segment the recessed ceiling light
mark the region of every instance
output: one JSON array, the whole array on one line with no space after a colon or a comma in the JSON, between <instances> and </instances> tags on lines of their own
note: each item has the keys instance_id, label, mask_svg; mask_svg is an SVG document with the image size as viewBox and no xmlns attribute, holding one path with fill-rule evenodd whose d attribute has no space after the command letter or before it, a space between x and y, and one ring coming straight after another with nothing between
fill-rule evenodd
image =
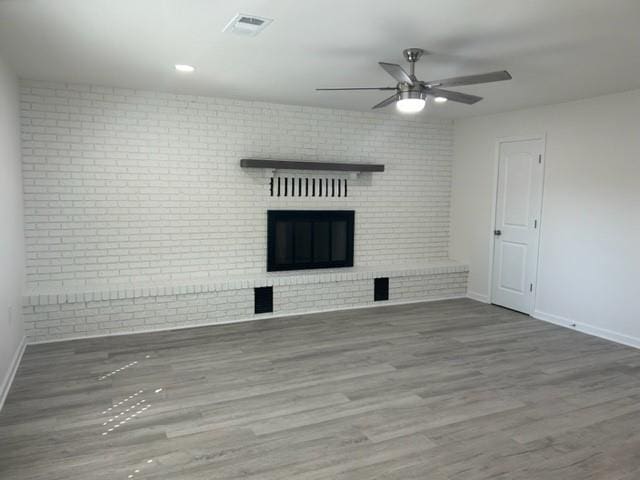
<instances>
[{"instance_id":1,"label":"recessed ceiling light","mask_svg":"<svg viewBox=\"0 0 640 480\"><path fill-rule=\"evenodd\" d=\"M434 100L437 103L443 103L447 102L448 99L445 97L437 96L439 97L435 97Z\"/></svg>"},{"instance_id":2,"label":"recessed ceiling light","mask_svg":"<svg viewBox=\"0 0 640 480\"><path fill-rule=\"evenodd\" d=\"M175 66L175 70L179 72L186 73L191 73L195 71L195 67L185 64L176 64Z\"/></svg>"}]
</instances>

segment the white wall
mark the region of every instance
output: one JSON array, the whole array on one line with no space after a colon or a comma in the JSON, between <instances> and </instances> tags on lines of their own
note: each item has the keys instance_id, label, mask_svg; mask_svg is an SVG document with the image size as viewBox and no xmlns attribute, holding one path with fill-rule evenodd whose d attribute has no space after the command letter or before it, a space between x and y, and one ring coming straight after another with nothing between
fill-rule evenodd
<instances>
[{"instance_id":1,"label":"white wall","mask_svg":"<svg viewBox=\"0 0 640 480\"><path fill-rule=\"evenodd\" d=\"M22 182L20 156L20 139L19 94L17 79L11 71L0 59L0 275L0 409L6 394L16 360L20 352L24 335L21 312L21 291L24 279L24 247L22 195Z\"/></svg>"},{"instance_id":2,"label":"white wall","mask_svg":"<svg viewBox=\"0 0 640 480\"><path fill-rule=\"evenodd\" d=\"M91 86L33 82L22 82L23 151L27 256L27 279L31 288L86 284L177 280L203 274L259 274L266 269L266 209L271 208L356 209L355 266L413 264L448 258L449 214L453 130L452 121L421 122L407 117L283 105ZM245 157L384 163L387 171L349 182L349 198L270 198L267 179L258 172L243 172L238 161Z\"/></svg>"},{"instance_id":3,"label":"white wall","mask_svg":"<svg viewBox=\"0 0 640 480\"><path fill-rule=\"evenodd\" d=\"M455 123L454 168L452 194L452 233L451 256L470 265L469 295L481 299L488 299L492 208L496 170L496 138L546 133L546 165L537 294L534 316L567 325L576 323L577 328L616 340L640 346L640 315L637 302L640 297L640 90L575 102L462 120Z\"/></svg>"}]
</instances>

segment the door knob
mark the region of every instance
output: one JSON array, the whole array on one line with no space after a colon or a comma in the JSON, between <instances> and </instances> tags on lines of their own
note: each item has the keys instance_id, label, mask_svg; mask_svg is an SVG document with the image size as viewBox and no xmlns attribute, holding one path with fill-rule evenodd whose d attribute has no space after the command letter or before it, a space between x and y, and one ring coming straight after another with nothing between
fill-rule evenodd
<instances>
[{"instance_id":1,"label":"door knob","mask_svg":"<svg viewBox=\"0 0 640 480\"><path fill-rule=\"evenodd\" d=\"M496 236L500 236L502 234L501 230L494 230L494 235Z\"/></svg>"}]
</instances>

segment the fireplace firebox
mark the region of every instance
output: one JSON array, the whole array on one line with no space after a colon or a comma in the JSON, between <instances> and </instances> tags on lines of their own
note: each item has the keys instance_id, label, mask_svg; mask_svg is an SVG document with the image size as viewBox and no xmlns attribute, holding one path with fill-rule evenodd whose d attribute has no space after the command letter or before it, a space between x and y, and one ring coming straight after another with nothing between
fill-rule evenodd
<instances>
[{"instance_id":1,"label":"fireplace firebox","mask_svg":"<svg viewBox=\"0 0 640 480\"><path fill-rule=\"evenodd\" d=\"M309 269L347 267L353 266L354 240L354 211L340 210L268 210L267 271L275 271Z\"/></svg>"}]
</instances>

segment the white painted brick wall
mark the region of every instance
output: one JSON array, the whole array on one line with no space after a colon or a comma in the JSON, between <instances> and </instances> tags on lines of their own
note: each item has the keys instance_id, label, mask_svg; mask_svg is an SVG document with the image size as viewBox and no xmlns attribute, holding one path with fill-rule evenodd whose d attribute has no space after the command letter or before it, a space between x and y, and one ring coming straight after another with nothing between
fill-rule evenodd
<instances>
[{"instance_id":1,"label":"white painted brick wall","mask_svg":"<svg viewBox=\"0 0 640 480\"><path fill-rule=\"evenodd\" d=\"M357 280L346 282L335 282L323 284L292 285L286 288L274 288L274 311L300 312L322 310L333 310L371 303L373 299L373 280Z\"/></svg>"},{"instance_id":2,"label":"white painted brick wall","mask_svg":"<svg viewBox=\"0 0 640 480\"><path fill-rule=\"evenodd\" d=\"M452 127L449 121L420 122L395 115L374 114L92 86L23 81L22 86L22 121L27 272L29 287L177 280L205 274L257 274L265 271L266 213L267 208L340 208L356 210L355 265L366 266L429 261L447 258L452 141ZM384 163L387 171L349 183L349 198L322 198L270 199L267 178L240 170L239 161L242 157ZM109 332L112 327L86 321L83 327L73 320L73 327ZM86 314L103 306L86 306L79 315L94 319L111 313ZM51 326L69 334L67 324Z\"/></svg>"},{"instance_id":3,"label":"white painted brick wall","mask_svg":"<svg viewBox=\"0 0 640 480\"><path fill-rule=\"evenodd\" d=\"M466 284L468 272L458 272L439 275L417 275L395 278L390 279L389 292L390 297L397 301L407 301L415 299L432 299L462 296L466 295Z\"/></svg>"},{"instance_id":4,"label":"white painted brick wall","mask_svg":"<svg viewBox=\"0 0 640 480\"><path fill-rule=\"evenodd\" d=\"M421 122L404 117L91 86L23 81L22 86L22 123L25 217L28 283L24 311L27 334L31 342L199 325L253 318L253 285L274 284L274 315L339 309L373 304L373 277L389 269L391 301L403 302L465 295L467 268L447 260L452 141L452 124L447 121ZM266 275L266 210L272 208L303 209L356 209L355 268L337 272ZM240 158L259 158L384 163L387 171L350 180L348 198L270 198L268 181L260 171L244 171L238 166Z\"/></svg>"},{"instance_id":5,"label":"white painted brick wall","mask_svg":"<svg viewBox=\"0 0 640 480\"><path fill-rule=\"evenodd\" d=\"M152 295L143 297L23 306L25 329L30 341L35 342L91 336L130 333L227 322L286 314L343 309L349 307L373 305L373 277L365 280L349 280L318 283L283 285L274 286L274 314L253 315L253 288L245 288L179 295ZM390 302L401 302L460 297L466 294L467 270L453 273L429 274L390 278ZM390 303L375 302L376 306Z\"/></svg>"}]
</instances>

